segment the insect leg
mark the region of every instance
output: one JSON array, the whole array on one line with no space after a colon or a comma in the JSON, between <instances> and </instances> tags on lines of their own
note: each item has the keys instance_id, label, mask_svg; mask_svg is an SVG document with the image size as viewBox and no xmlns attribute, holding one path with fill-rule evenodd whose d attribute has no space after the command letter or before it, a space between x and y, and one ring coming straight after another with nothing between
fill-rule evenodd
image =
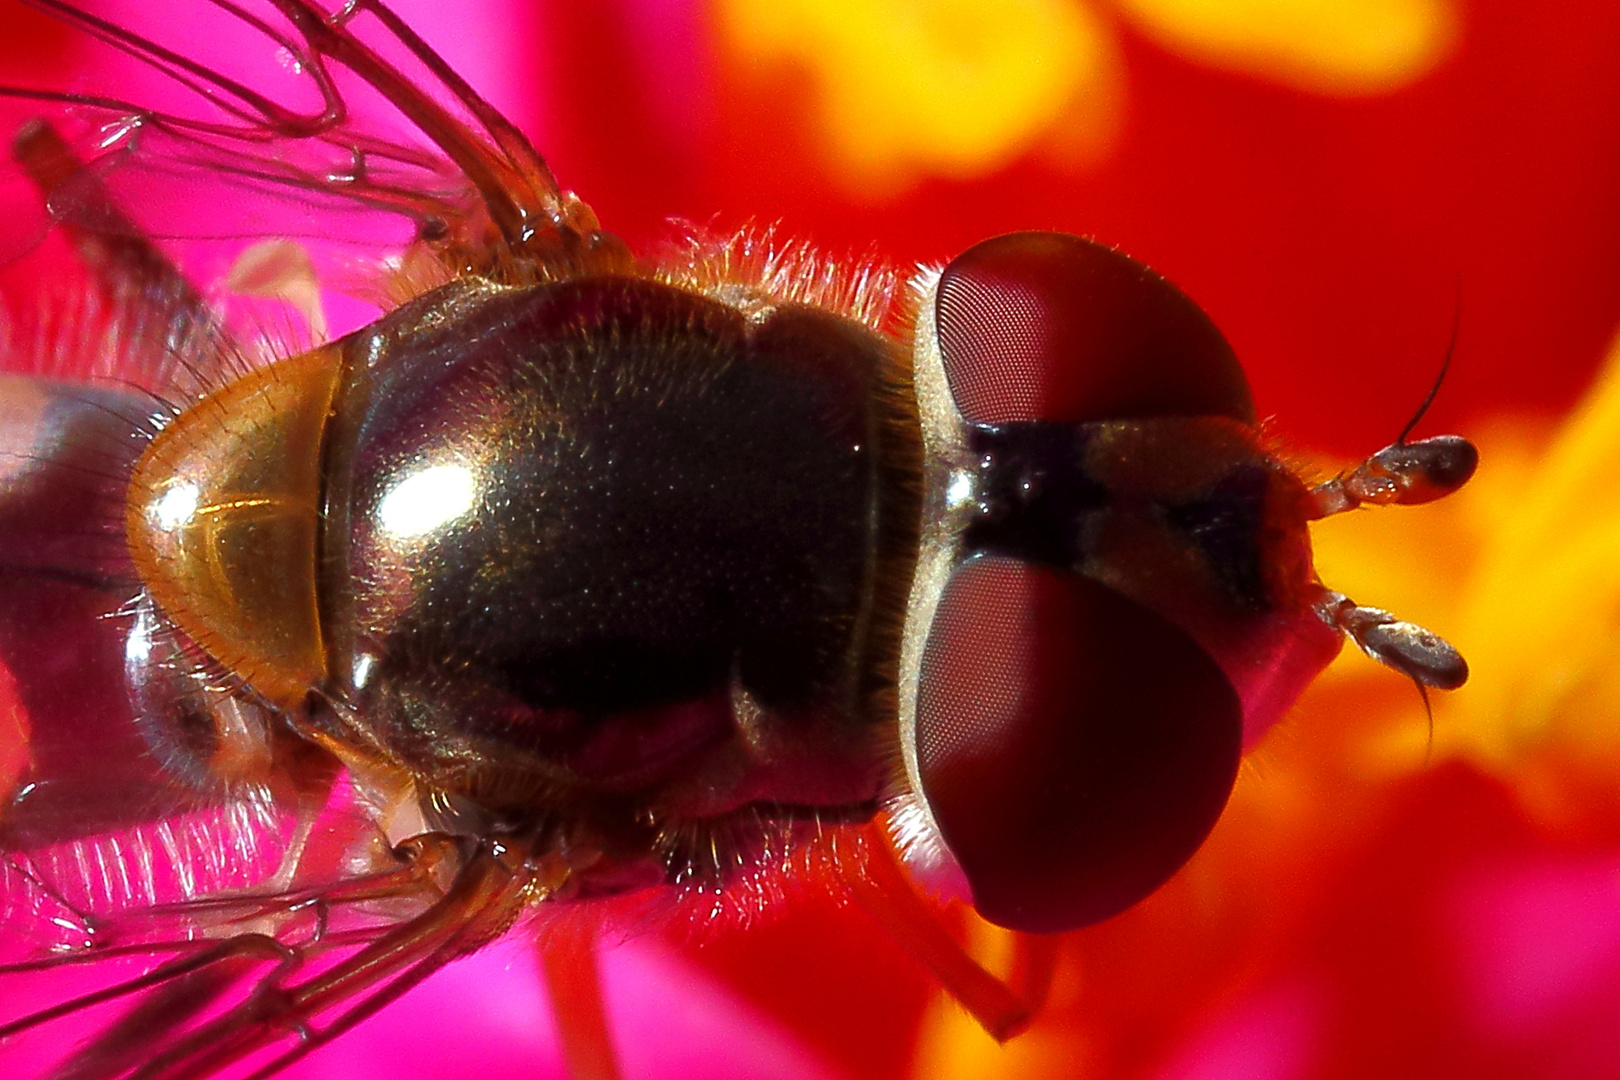
<instances>
[{"instance_id":1,"label":"insect leg","mask_svg":"<svg viewBox=\"0 0 1620 1080\"><path fill-rule=\"evenodd\" d=\"M560 1037L563 1056L570 1075L576 1080L620 1080L612 1035L606 1016L599 974L596 936L585 929L571 927L547 936L541 951L541 961Z\"/></svg>"},{"instance_id":2,"label":"insect leg","mask_svg":"<svg viewBox=\"0 0 1620 1080\"><path fill-rule=\"evenodd\" d=\"M886 841L870 843L864 873L854 870L847 875L852 892L864 910L892 937L935 975L945 989L996 1039L1002 1042L1022 1032L1041 1002L1025 1000L1014 987L988 972L951 936L932 911L917 894ZM1041 962L1027 963L1028 989L1045 996L1040 984Z\"/></svg>"},{"instance_id":3,"label":"insect leg","mask_svg":"<svg viewBox=\"0 0 1620 1080\"><path fill-rule=\"evenodd\" d=\"M601 229L593 212L573 194L561 191L544 160L523 135L489 105L390 9L377 0L353 0L338 17L329 17L308 0L270 0L316 52L354 71L415 125L464 172L484 202L491 220L512 250L529 253L544 261L581 259L622 270L633 262L621 241ZM428 94L421 93L412 81L348 27L362 11L369 14L424 67L474 121L471 125Z\"/></svg>"},{"instance_id":4,"label":"insect leg","mask_svg":"<svg viewBox=\"0 0 1620 1080\"><path fill-rule=\"evenodd\" d=\"M1028 1006L1032 1015L1039 1012L1047 1000L1056 971L1060 939L1060 935L1013 932L1013 962L1007 983L1017 997Z\"/></svg>"},{"instance_id":5,"label":"insect leg","mask_svg":"<svg viewBox=\"0 0 1620 1080\"><path fill-rule=\"evenodd\" d=\"M557 887L567 872L555 860L530 861L499 845L488 845L470 855L445 895L425 912L377 937L355 954L294 986L265 979L244 1001L163 1048L130 1074L130 1080L199 1080L266 1049L290 1035L298 1044L252 1074L254 1078L270 1076L356 1025L454 959L469 954L505 932L527 906ZM320 1015L352 1002L350 1007L321 1024Z\"/></svg>"},{"instance_id":6,"label":"insect leg","mask_svg":"<svg viewBox=\"0 0 1620 1080\"><path fill-rule=\"evenodd\" d=\"M151 955L167 951L190 953L165 962L146 974L75 997L29 1014L0 1026L0 1040L85 1009L180 980L216 965L226 968L239 967L241 962L257 962L269 959L279 960L284 967L297 962L295 951L264 934L244 934L222 942L195 941L130 947L126 949L89 950L67 957L54 957L46 960L6 966L0 973L11 973L59 967L76 962L82 963L122 955ZM150 1027L139 1027L143 1039L149 1035ZM98 1040L98 1046L114 1033L109 1031ZM175 1019L171 1012L164 1017L170 1023ZM145 1013L139 1007L132 1016ZM127 1017L117 1027L126 1027Z\"/></svg>"},{"instance_id":7,"label":"insect leg","mask_svg":"<svg viewBox=\"0 0 1620 1080\"><path fill-rule=\"evenodd\" d=\"M393 898L436 895L435 871L450 856L444 849L449 842L416 837L395 850L403 865L373 873L342 879L327 885L260 893L246 892L159 905L146 909L139 914L152 919L182 920L189 925L221 926L267 918L279 918L318 906L328 912L341 906Z\"/></svg>"}]
</instances>

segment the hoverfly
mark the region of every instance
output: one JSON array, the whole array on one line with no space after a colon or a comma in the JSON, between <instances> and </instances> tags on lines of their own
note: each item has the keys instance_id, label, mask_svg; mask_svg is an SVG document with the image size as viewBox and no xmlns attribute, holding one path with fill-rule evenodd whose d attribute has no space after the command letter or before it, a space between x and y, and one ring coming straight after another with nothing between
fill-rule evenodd
<instances>
[{"instance_id":1,"label":"hoverfly","mask_svg":"<svg viewBox=\"0 0 1620 1080\"><path fill-rule=\"evenodd\" d=\"M746 913L794 880L841 891L880 921L998 1038L1014 1035L1038 1005L1049 935L1109 918L1155 890L1195 852L1226 804L1244 744L1277 719L1347 637L1421 686L1460 686L1467 667L1439 637L1323 587L1311 566L1308 522L1364 504L1422 503L1460 488L1476 460L1462 438L1399 439L1350 473L1311 487L1264 443L1242 368L1209 317L1173 285L1117 250L1076 236L1032 232L987 239L938 268L837 267L768 233L681 234L657 251L633 253L554 177L532 145L379 0L197 0L195 9L245 42L241 73L201 63L162 17L120 23L61 0L32 5L135 59L181 94L185 108L76 91L5 90L23 115L12 156L108 301L76 322L68 359L46 367L13 347L0 388L5 445L0 493L0 659L10 682L0 821L1 980L133 964L94 988L0 1017L0 1051L69 1018L105 1017L52 1075L80 1077L267 1076L331 1042L446 965L511 932L542 937L571 1063L580 1076L613 1074L589 948L595 913ZM313 297L323 282L299 241L335 206L372 249L379 319L331 339L310 302L311 341L267 356L226 292ZM1024 976L1005 983L984 971L937 923L918 885L967 898L982 917L1020 935ZM217 285L186 274L158 240L182 234L186 209L203 237L253 236ZM220 186L216 205L186 204L196 177Z\"/></svg>"}]
</instances>

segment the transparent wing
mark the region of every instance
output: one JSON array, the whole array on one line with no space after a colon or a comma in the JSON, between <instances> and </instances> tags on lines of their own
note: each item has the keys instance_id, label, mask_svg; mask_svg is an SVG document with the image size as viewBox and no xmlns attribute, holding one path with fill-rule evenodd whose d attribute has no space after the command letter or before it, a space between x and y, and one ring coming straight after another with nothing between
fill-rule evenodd
<instances>
[{"instance_id":1,"label":"transparent wing","mask_svg":"<svg viewBox=\"0 0 1620 1080\"><path fill-rule=\"evenodd\" d=\"M45 121L72 146L78 168L46 170L24 153L0 187L8 204L19 201L23 180L43 188L50 219L89 231L157 238L301 237L383 251L425 239L459 264L486 265L495 250L540 263L555 263L602 244L590 209L559 189L544 160L517 130L479 96L386 6L373 0L356 0L331 11L309 0L177 0L124 19L58 0L26 0L83 33L90 84L59 88L0 88L13 129ZM15 247L37 237L38 223L22 222L9 239Z\"/></svg>"},{"instance_id":2,"label":"transparent wing","mask_svg":"<svg viewBox=\"0 0 1620 1080\"><path fill-rule=\"evenodd\" d=\"M540 155L383 4L360 0L330 10L310 0L195 0L119 5L28 0L78 33L84 78L60 87L0 88L0 126L14 136L12 162L0 166L0 262L32 249L54 226L64 232L105 296L105 309L69 313L66 345L0 349L0 794L0 1074L69 1077L202 1077L233 1065L263 1076L339 1035L444 965L499 935L565 876L547 855L421 833L395 849L384 836L372 794L317 748L277 735L277 726L172 629L156 623L125 549L124 496L132 466L158 420L250 358L250 343L206 299L217 272L162 242L219 242L238 261L246 241L291 239L372 259L426 248L442 269L543 277L628 258L579 201L559 190ZM225 783L212 758L222 720L262 733L263 761Z\"/></svg>"},{"instance_id":3,"label":"transparent wing","mask_svg":"<svg viewBox=\"0 0 1620 1080\"><path fill-rule=\"evenodd\" d=\"M283 824L277 797L257 784L230 789L187 777L185 751L174 735L196 729L180 711L195 706L181 691L194 680L173 654L177 643L154 627L129 561L122 528L123 483L154 402L138 391L0 374L0 793L0 924L51 946L74 944L88 917L248 884L268 857L275 866L272 837ZM219 870L204 867L203 849L215 850Z\"/></svg>"}]
</instances>

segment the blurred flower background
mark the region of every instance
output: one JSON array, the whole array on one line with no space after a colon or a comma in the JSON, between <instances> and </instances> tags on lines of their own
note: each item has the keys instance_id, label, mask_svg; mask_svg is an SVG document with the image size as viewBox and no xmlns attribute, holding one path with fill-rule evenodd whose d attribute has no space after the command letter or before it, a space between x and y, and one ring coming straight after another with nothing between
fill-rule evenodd
<instances>
[{"instance_id":1,"label":"blurred flower background","mask_svg":"<svg viewBox=\"0 0 1620 1080\"><path fill-rule=\"evenodd\" d=\"M1620 309L1620 9L1602 0L981 0L480 0L450 7L419 0L397 4L458 67L531 133L560 178L635 246L656 241L670 216L724 229L755 221L842 253L941 261L990 234L1037 227L1093 235L1155 266L1208 309L1243 359L1278 443L1325 474L1392 440L1427 390L1461 310L1453 372L1419 434L1458 431L1480 443L1484 462L1474 486L1445 504L1331 520L1318 529L1319 570L1332 587L1445 633L1473 663L1473 682L1435 703L1432 744L1414 688L1357 655L1345 655L1251 755L1230 808L1204 851L1164 890L1123 917L1065 938L1053 1001L1028 1036L997 1048L861 915L804 897L747 932L634 940L608 958L607 982L629 1076L1084 1077L1088 1080L1312 1080L1342 1077L1589 1077L1620 1074L1620 631L1620 362L1603 367ZM433 981L362 1031L288 1075L459 1077L557 1068L530 956L511 941ZM72 45L46 22L8 6L0 12L0 82L72 69ZM1004 942L962 922L987 956Z\"/></svg>"}]
</instances>

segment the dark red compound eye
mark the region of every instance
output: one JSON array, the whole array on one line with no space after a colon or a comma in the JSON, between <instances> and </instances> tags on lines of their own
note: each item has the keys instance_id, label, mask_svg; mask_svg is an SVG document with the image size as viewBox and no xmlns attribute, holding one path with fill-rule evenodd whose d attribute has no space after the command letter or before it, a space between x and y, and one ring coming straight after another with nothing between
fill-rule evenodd
<instances>
[{"instance_id":1,"label":"dark red compound eye","mask_svg":"<svg viewBox=\"0 0 1620 1080\"><path fill-rule=\"evenodd\" d=\"M947 586L925 644L916 721L919 780L944 841L965 874L978 912L992 923L1027 932L1055 932L1087 925L1117 914L1151 893L1189 859L1213 827L1233 787L1241 749L1242 705L1222 670L1187 633L1145 607L1082 575L997 557L977 557L960 565Z\"/></svg>"},{"instance_id":2,"label":"dark red compound eye","mask_svg":"<svg viewBox=\"0 0 1620 1080\"><path fill-rule=\"evenodd\" d=\"M1101 244L1063 233L1029 232L996 237L972 247L947 265L939 285L935 315L945 374L958 409L968 422L995 424L1019 421L1074 423L1168 416L1225 416L1252 423L1255 415L1246 378L1228 343L1204 312L1176 287L1144 265Z\"/></svg>"}]
</instances>

